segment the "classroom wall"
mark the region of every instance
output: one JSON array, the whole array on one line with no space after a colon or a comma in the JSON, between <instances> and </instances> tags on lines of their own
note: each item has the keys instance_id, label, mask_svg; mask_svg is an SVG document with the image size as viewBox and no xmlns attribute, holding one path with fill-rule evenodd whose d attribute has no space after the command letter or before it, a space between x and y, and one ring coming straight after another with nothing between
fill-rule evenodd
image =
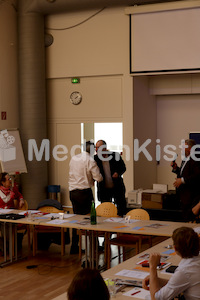
<instances>
[{"instance_id":1,"label":"classroom wall","mask_svg":"<svg viewBox=\"0 0 200 300\"><path fill-rule=\"evenodd\" d=\"M0 130L4 129L17 128L19 127L19 120L18 97L18 80L17 76L18 74L17 51L17 13L14 7L8 1L0 3L0 39L1 37L0 46ZM6 121L4 118L2 121L2 112L6 112Z\"/></svg>"},{"instance_id":2,"label":"classroom wall","mask_svg":"<svg viewBox=\"0 0 200 300\"><path fill-rule=\"evenodd\" d=\"M48 120L48 133L51 143L51 149L55 145L64 143L70 149L73 144L80 143L80 126L81 122L89 123L94 122L123 122L124 144L130 146L130 160L126 159L127 171L124 176L125 183L128 191L144 182L143 187L151 184L144 176L144 166L142 162L134 167L133 157L133 137L142 136L145 129L142 125L146 119L153 115L152 120L157 123L157 133L151 128L152 138L159 137L163 143L168 142L169 138L175 143L188 131L198 131L198 120L200 85L199 74L175 75L162 75L143 78L133 83L133 78L129 74L129 17L124 14L124 7L107 8L84 23L84 21L98 11L92 10L46 16L46 27L65 30L46 30L47 33L51 33L54 39L53 44L46 49L47 104ZM0 121L1 127L18 127L18 116L17 59L16 44L17 40L16 31L16 12L14 8L6 3L1 3L0 32L1 39L0 52L1 67L0 72L0 99L1 111L8 110L8 121ZM68 200L67 179L69 161L56 161L52 156L49 165L49 184L61 184L63 191L63 200L65 204L70 204ZM164 168L161 163L157 167L157 182L170 184L173 179L167 164ZM69 104L69 94L78 88L83 94L82 105L75 107ZM70 79L74 76L80 76L81 80L80 85L72 85ZM145 118L141 116L143 108L145 108ZM189 111L189 122L184 121ZM81 24L70 29L68 28L81 22ZM178 131L173 128L180 124ZM66 154L58 154L61 159ZM155 109L154 98L158 103ZM155 175L153 166L151 174ZM136 126L142 126L139 131Z\"/></svg>"},{"instance_id":3,"label":"classroom wall","mask_svg":"<svg viewBox=\"0 0 200 300\"><path fill-rule=\"evenodd\" d=\"M81 141L79 132L81 123L104 122L123 122L124 134L124 144L128 146L130 150L132 159L133 147L133 121L132 78L129 74L129 36L128 32L129 26L129 20L128 16L124 14L124 7L107 8L85 22L82 22L98 11L90 10L86 11L48 16L46 19L46 28L68 28L76 24L81 23L81 24L70 29L62 30L47 30L47 32L53 35L54 41L52 45L46 49L47 67L47 102L48 128L49 137L52 145L64 143L69 151L74 143L80 145ZM70 157L70 152L67 159L60 163L52 159L49 164L49 180L50 184L61 184L62 188L62 200L64 204L70 204L68 194L68 168ZM127 159L124 152L124 159L127 167L127 171L124 176L127 191L133 188L133 161L129 157ZM78 105L73 105L70 101L70 94L74 91L79 91L82 95L82 102ZM80 83L76 85L71 83L71 77L80 76Z\"/></svg>"}]
</instances>

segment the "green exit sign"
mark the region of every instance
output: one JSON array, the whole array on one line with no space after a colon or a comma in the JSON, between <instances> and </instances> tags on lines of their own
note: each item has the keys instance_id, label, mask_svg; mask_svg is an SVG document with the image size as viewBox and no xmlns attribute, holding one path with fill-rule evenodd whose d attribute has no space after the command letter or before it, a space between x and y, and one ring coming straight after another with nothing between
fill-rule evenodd
<instances>
[{"instance_id":1,"label":"green exit sign","mask_svg":"<svg viewBox=\"0 0 200 300\"><path fill-rule=\"evenodd\" d=\"M71 77L71 82L74 84L80 83L80 78L76 77L72 78Z\"/></svg>"}]
</instances>

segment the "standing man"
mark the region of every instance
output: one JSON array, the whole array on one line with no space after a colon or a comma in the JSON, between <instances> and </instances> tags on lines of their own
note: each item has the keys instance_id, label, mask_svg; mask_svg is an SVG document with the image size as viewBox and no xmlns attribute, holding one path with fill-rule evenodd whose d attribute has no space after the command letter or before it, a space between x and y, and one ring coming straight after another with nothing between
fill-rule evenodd
<instances>
[{"instance_id":1,"label":"standing man","mask_svg":"<svg viewBox=\"0 0 200 300\"><path fill-rule=\"evenodd\" d=\"M103 178L95 161L91 156L94 152L94 143L87 141L84 146L84 151L81 153L72 157L69 166L69 185L70 199L72 203L74 213L84 215L90 213L93 197L92 188L95 180L99 182L103 180ZM78 244L78 236L75 229L73 229L72 242L70 254L74 254L78 253L79 249Z\"/></svg>"},{"instance_id":2,"label":"standing man","mask_svg":"<svg viewBox=\"0 0 200 300\"><path fill-rule=\"evenodd\" d=\"M193 159L191 156L192 147L196 144L194 140L188 138L185 142L185 157L182 162L180 167L177 166L176 162L172 162L171 165L173 167L172 172L176 173L177 177L173 185L177 190L177 194L180 200L181 207L184 221L190 221L194 219L194 216L192 212L192 207L196 204L195 199L200 193L199 183L200 181L200 173L199 162Z\"/></svg>"},{"instance_id":3,"label":"standing man","mask_svg":"<svg viewBox=\"0 0 200 300\"><path fill-rule=\"evenodd\" d=\"M97 188L98 188L97 192L98 198L100 202L112 202L112 198L114 199L114 203L116 203L118 211L118 216L122 216L126 214L125 186L123 180L122 175L126 170L126 166L119 153L111 152L107 150L107 146L105 141L99 140L96 144L96 154L94 158L98 166L103 177L103 181L97 183Z\"/></svg>"}]
</instances>

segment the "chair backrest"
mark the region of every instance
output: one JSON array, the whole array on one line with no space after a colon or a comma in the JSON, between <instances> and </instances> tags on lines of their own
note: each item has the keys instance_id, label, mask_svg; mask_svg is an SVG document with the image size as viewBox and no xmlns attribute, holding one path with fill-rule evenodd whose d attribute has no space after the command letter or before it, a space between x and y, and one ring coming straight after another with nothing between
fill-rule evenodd
<instances>
[{"instance_id":1,"label":"chair backrest","mask_svg":"<svg viewBox=\"0 0 200 300\"><path fill-rule=\"evenodd\" d=\"M40 207L38 210L42 212L49 213L59 213L64 212L64 210L60 210L52 206L42 206L44 207Z\"/></svg>"},{"instance_id":2,"label":"chair backrest","mask_svg":"<svg viewBox=\"0 0 200 300\"><path fill-rule=\"evenodd\" d=\"M97 216L108 217L118 217L117 212L117 208L114 203L108 202L104 202L102 203L96 207L96 210Z\"/></svg>"},{"instance_id":3,"label":"chair backrest","mask_svg":"<svg viewBox=\"0 0 200 300\"><path fill-rule=\"evenodd\" d=\"M134 209L130 211L125 215L130 216L131 219L142 220L150 220L150 217L147 211L143 209Z\"/></svg>"},{"instance_id":4,"label":"chair backrest","mask_svg":"<svg viewBox=\"0 0 200 300\"><path fill-rule=\"evenodd\" d=\"M42 200L38 205L37 207L38 211L41 207L45 207L50 206L58 209L59 210L63 210L63 208L61 204L61 203L54 199L44 199L46 200Z\"/></svg>"},{"instance_id":5,"label":"chair backrest","mask_svg":"<svg viewBox=\"0 0 200 300\"><path fill-rule=\"evenodd\" d=\"M26 200L24 200L24 205L20 208L19 209L19 204L18 200L14 199L14 207L17 209L24 210L28 210L28 204Z\"/></svg>"}]
</instances>

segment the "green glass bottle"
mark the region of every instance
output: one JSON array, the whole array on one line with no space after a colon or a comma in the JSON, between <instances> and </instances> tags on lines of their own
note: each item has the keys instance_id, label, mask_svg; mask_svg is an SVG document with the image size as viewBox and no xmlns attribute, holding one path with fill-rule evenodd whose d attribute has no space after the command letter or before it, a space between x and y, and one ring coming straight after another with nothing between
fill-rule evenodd
<instances>
[{"instance_id":1,"label":"green glass bottle","mask_svg":"<svg viewBox=\"0 0 200 300\"><path fill-rule=\"evenodd\" d=\"M91 212L90 217L91 225L93 225L97 224L96 217L96 212L94 200L92 202L91 208Z\"/></svg>"}]
</instances>

